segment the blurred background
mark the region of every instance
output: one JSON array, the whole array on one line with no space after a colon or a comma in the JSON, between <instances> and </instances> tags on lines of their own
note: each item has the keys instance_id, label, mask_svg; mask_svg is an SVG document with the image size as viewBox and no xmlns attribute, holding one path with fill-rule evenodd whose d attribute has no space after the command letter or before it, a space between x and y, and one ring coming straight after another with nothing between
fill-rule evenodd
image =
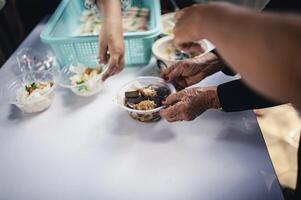
<instances>
[{"instance_id":1,"label":"blurred background","mask_svg":"<svg viewBox=\"0 0 301 200\"><path fill-rule=\"evenodd\" d=\"M301 127L301 120L292 106L290 104L272 108L257 110L255 112L262 131L277 174L281 184L295 189L297 169L297 150ZM60 1L61 0L0 0L0 68L4 63L31 31L42 19L50 15L56 8ZM247 6L258 9L262 9L269 0L228 0L228 1ZM205 3L211 0L175 0L180 9L195 3ZM176 9L170 0L161 0L162 13L172 12Z\"/></svg>"},{"instance_id":2,"label":"blurred background","mask_svg":"<svg viewBox=\"0 0 301 200\"><path fill-rule=\"evenodd\" d=\"M0 9L2 3L3 7L0 11L0 65L1 67L8 58L35 26L38 22L42 20L45 16L50 15L57 7L61 0L0 0ZM228 0L228 1L260 9L265 5L268 0ZM218 1L216 0L176 0L177 5L181 8L188 6L194 3L202 3L212 1ZM161 0L162 13L170 12L174 10L173 4L168 0Z\"/></svg>"},{"instance_id":3,"label":"blurred background","mask_svg":"<svg viewBox=\"0 0 301 200\"><path fill-rule=\"evenodd\" d=\"M4 65L3 64L35 26L40 21L47 15L51 14L56 8L60 1L60 0L25 0L0 0L0 1L5 2L3 7L0 11L0 66Z\"/></svg>"}]
</instances>

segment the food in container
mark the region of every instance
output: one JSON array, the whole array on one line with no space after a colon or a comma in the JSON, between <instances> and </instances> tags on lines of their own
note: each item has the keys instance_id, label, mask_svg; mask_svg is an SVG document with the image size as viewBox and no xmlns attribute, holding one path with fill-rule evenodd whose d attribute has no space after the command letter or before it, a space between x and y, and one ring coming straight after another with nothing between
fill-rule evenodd
<instances>
[{"instance_id":1,"label":"food in container","mask_svg":"<svg viewBox=\"0 0 301 200\"><path fill-rule=\"evenodd\" d=\"M80 96L91 96L98 93L102 88L103 84L102 77L102 75L104 71L104 65L99 65L87 67L81 64L76 65L78 66L72 66L74 65L64 67L60 72L59 79L59 84L64 87L69 88L76 94Z\"/></svg>"},{"instance_id":2,"label":"food in container","mask_svg":"<svg viewBox=\"0 0 301 200\"><path fill-rule=\"evenodd\" d=\"M166 59L171 60L180 61L186 59L193 58L201 54L202 53L191 53L185 52L175 48L175 47L172 43L168 43L165 48L165 51L163 55Z\"/></svg>"},{"instance_id":3,"label":"food in container","mask_svg":"<svg viewBox=\"0 0 301 200\"><path fill-rule=\"evenodd\" d=\"M155 42L152 48L152 51L157 60L157 65L160 70L163 70L180 61L183 60L196 57L198 56L202 56L207 53L211 51L214 47L209 41L205 39L197 42L202 46L203 52L194 53L190 53L182 51L179 50L174 47L173 42L173 36L166 36L161 38Z\"/></svg>"},{"instance_id":4,"label":"food in container","mask_svg":"<svg viewBox=\"0 0 301 200\"><path fill-rule=\"evenodd\" d=\"M4 97L8 99L11 104L14 104L23 111L27 113L31 113L38 112L42 111L48 108L52 103L55 94L54 90L55 86L55 81L53 75L49 72L29 72L16 77L12 80L5 86L4 93Z\"/></svg>"},{"instance_id":5,"label":"food in container","mask_svg":"<svg viewBox=\"0 0 301 200\"><path fill-rule=\"evenodd\" d=\"M134 119L143 122L153 122L157 121L161 119L159 112L163 107L162 102L168 95L175 92L174 86L166 82L162 79L157 77L140 77L131 82L122 88L117 96L117 103L122 107L127 110L130 116Z\"/></svg>"},{"instance_id":6,"label":"food in container","mask_svg":"<svg viewBox=\"0 0 301 200\"><path fill-rule=\"evenodd\" d=\"M53 89L54 83L50 81L51 82L34 82L27 84L24 85L19 88L16 94L16 105L23 111L28 113L39 112L46 109L47 108L51 105L54 95Z\"/></svg>"},{"instance_id":7,"label":"food in container","mask_svg":"<svg viewBox=\"0 0 301 200\"><path fill-rule=\"evenodd\" d=\"M125 32L131 32L146 31L150 28L148 28L149 14L149 9L147 8L131 7L127 9L123 12L122 20L123 28L124 33ZM80 20L79 35L83 36L88 35L98 35L100 31L103 24L103 21L100 15L94 10L84 10L81 15Z\"/></svg>"}]
</instances>

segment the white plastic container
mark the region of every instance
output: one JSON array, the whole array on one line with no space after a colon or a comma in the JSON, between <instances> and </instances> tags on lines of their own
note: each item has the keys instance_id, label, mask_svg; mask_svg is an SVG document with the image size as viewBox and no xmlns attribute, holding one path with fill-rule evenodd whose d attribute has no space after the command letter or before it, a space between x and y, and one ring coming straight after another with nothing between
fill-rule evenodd
<instances>
[{"instance_id":1,"label":"white plastic container","mask_svg":"<svg viewBox=\"0 0 301 200\"><path fill-rule=\"evenodd\" d=\"M3 94L6 99L12 104L16 105L19 108L26 113L31 113L40 112L50 107L53 101L55 94L54 90L56 85L54 75L49 72L29 72L18 76L8 82L4 89ZM34 83L37 84L44 83L48 84L42 89L37 89L30 93L26 92L26 86Z\"/></svg>"},{"instance_id":2,"label":"white plastic container","mask_svg":"<svg viewBox=\"0 0 301 200\"><path fill-rule=\"evenodd\" d=\"M152 48L152 51L157 60L157 65L160 70L163 70L180 61L181 60L172 59L167 56L166 49L171 47L172 45L173 40L173 36L166 36L157 40L154 44ZM199 41L198 42L202 47L204 50L205 51L197 56L198 57L202 56L211 51L215 48L212 43L205 39Z\"/></svg>"},{"instance_id":3,"label":"white plastic container","mask_svg":"<svg viewBox=\"0 0 301 200\"><path fill-rule=\"evenodd\" d=\"M68 88L77 95L80 96L86 97L94 95L100 92L103 87L102 88L103 85L102 76L106 69L106 65L97 64L96 65L87 67L80 64L75 65L77 66L70 65L72 66L66 66L61 69L59 73L58 81L59 85L63 87ZM85 76L84 73L87 68L98 70L101 72L98 74L93 74L93 76ZM78 81L83 77L84 75L83 81Z\"/></svg>"},{"instance_id":4,"label":"white plastic container","mask_svg":"<svg viewBox=\"0 0 301 200\"><path fill-rule=\"evenodd\" d=\"M153 122L157 121L161 119L159 112L164 106L161 106L151 110L137 110L130 108L125 105L125 92L136 90L140 88L145 87L151 85L153 85L161 87L165 87L169 89L171 94L176 92L176 90L174 86L173 85L166 82L162 79L157 77L149 76L145 76L143 77L139 77L123 86L116 96L116 101L119 106L127 111L132 118L139 121L144 122Z\"/></svg>"}]
</instances>

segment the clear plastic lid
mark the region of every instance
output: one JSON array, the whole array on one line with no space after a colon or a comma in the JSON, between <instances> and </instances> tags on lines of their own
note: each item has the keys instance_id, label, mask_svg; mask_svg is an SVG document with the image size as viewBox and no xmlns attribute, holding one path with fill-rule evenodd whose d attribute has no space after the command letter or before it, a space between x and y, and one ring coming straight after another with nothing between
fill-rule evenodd
<instances>
[{"instance_id":1,"label":"clear plastic lid","mask_svg":"<svg viewBox=\"0 0 301 200\"><path fill-rule=\"evenodd\" d=\"M57 76L58 75L59 65L53 52L49 51L45 52L47 53L42 53L37 51L30 47L26 48L24 48L18 51L16 57L18 64L19 69L21 73L36 72L46 71L51 73L55 76Z\"/></svg>"}]
</instances>

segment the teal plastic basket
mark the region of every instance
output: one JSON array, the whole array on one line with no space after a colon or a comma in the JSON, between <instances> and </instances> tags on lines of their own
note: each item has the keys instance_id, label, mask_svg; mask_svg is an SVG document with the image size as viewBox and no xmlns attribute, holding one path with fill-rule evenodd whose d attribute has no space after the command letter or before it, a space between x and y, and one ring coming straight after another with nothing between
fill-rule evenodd
<instances>
[{"instance_id":1,"label":"teal plastic basket","mask_svg":"<svg viewBox=\"0 0 301 200\"><path fill-rule=\"evenodd\" d=\"M91 65L98 55L98 36L74 36L79 27L79 19L84 8L84 0L62 0L62 1L47 23L40 36L42 41L50 45L56 55L59 62L62 66L65 65L70 64L74 58L82 64ZM155 39L161 32L160 11L160 0L132 0L132 6L142 7L146 7L150 9L149 31L139 32L128 32L124 33L125 55L126 65L130 65L147 64L151 57L151 51L152 45Z\"/></svg>"}]
</instances>

